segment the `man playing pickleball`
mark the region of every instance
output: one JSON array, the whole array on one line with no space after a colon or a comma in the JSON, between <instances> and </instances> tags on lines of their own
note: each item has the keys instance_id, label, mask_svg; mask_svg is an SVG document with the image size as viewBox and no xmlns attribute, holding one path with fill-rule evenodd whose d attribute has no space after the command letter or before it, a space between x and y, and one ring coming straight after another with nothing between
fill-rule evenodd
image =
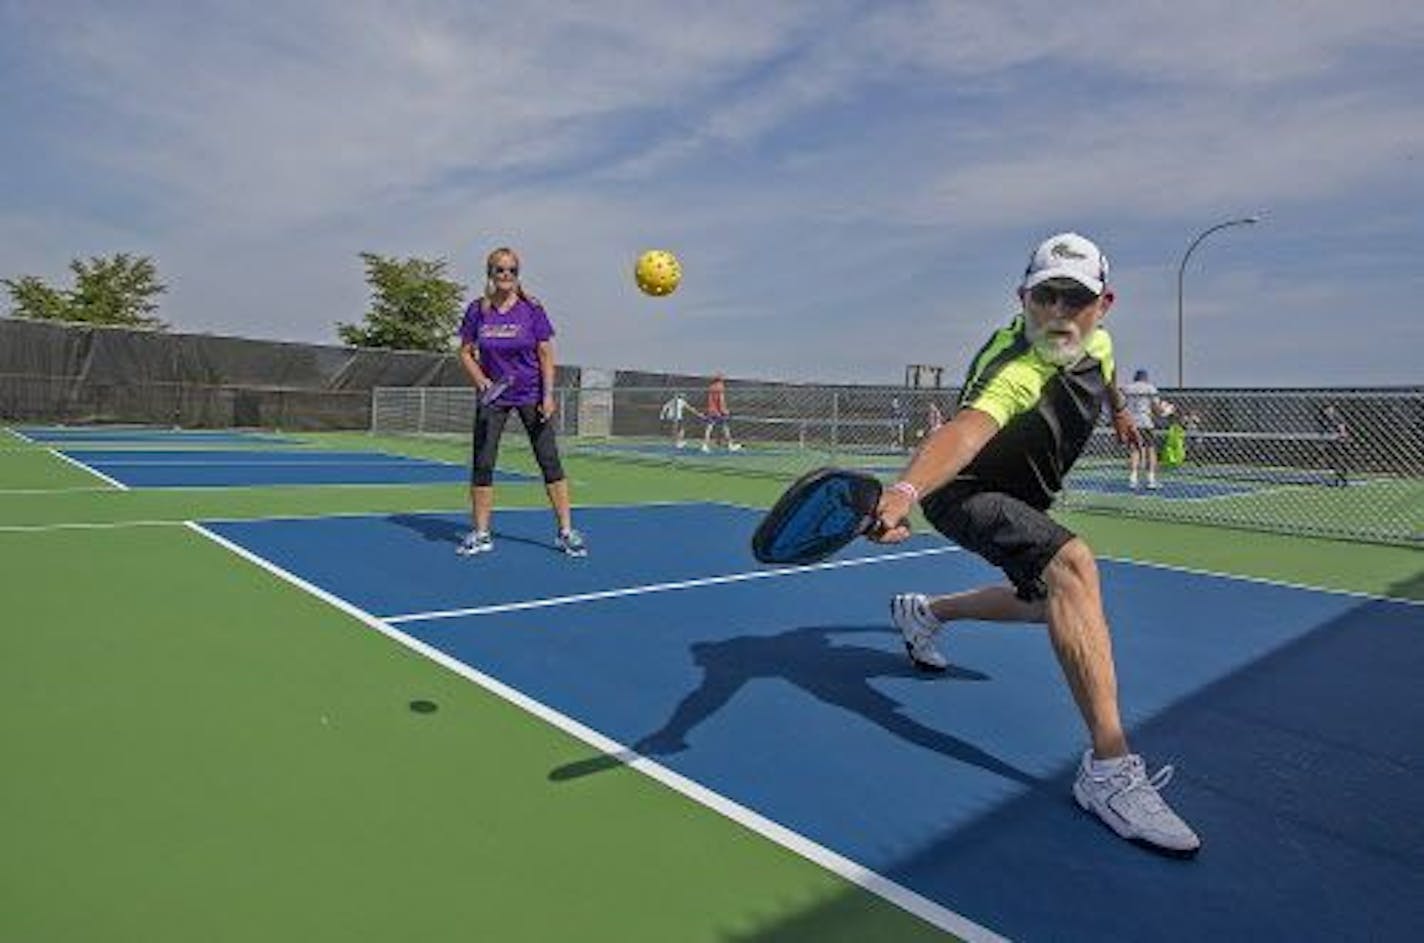
<instances>
[{"instance_id":1,"label":"man playing pickleball","mask_svg":"<svg viewBox=\"0 0 1424 943\"><path fill-rule=\"evenodd\" d=\"M923 669L943 671L948 663L934 641L943 624L957 620L1046 623L1056 655L1091 737L1091 748L1083 754L1073 788L1075 799L1121 836L1168 854L1191 855L1201 846L1199 838L1159 795L1173 772L1168 766L1149 777L1141 756L1130 753L1119 712L1114 662L1095 559L1088 545L1045 513L1089 438L1105 400L1112 406L1114 427L1125 442L1137 439L1115 384L1111 339L1099 325L1113 303L1107 260L1094 242L1070 232L1045 240L1033 253L1018 290L1023 312L1007 327L997 331L972 361L955 417L928 437L897 482L885 490L877 508L879 541L896 542L908 536L905 520L918 500L927 520L948 537L1002 569L1010 582L938 597L909 593L893 597L890 610L913 662Z\"/></svg>"}]
</instances>

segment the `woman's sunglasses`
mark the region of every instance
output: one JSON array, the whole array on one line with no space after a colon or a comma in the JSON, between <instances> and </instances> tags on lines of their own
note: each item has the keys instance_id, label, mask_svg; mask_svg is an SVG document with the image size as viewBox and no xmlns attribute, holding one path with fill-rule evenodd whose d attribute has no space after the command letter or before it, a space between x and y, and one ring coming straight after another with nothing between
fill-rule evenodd
<instances>
[{"instance_id":1,"label":"woman's sunglasses","mask_svg":"<svg viewBox=\"0 0 1424 943\"><path fill-rule=\"evenodd\" d=\"M519 272L518 267L508 267L490 266L487 271L489 275L493 277L503 275L518 276Z\"/></svg>"}]
</instances>

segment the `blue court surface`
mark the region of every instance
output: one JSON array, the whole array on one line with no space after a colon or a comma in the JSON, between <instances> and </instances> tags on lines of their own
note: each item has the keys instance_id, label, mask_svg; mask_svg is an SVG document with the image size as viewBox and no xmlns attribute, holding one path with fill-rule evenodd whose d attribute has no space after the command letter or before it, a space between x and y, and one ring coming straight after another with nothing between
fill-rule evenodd
<instances>
[{"instance_id":1,"label":"blue court surface","mask_svg":"<svg viewBox=\"0 0 1424 943\"><path fill-rule=\"evenodd\" d=\"M407 484L469 481L469 472L465 465L369 451L308 450L304 451L255 450L69 449L61 454L124 487L236 487L276 485L355 484ZM496 481L533 481L535 476L497 471Z\"/></svg>"},{"instance_id":2,"label":"blue court surface","mask_svg":"<svg viewBox=\"0 0 1424 943\"><path fill-rule=\"evenodd\" d=\"M1134 489L1122 475L1109 476L1079 473L1068 477L1067 487L1071 490L1108 494L1135 495L1166 500L1202 500L1256 492L1271 487L1265 484L1256 485L1215 481L1185 480L1164 478L1156 490L1143 487Z\"/></svg>"},{"instance_id":3,"label":"blue court surface","mask_svg":"<svg viewBox=\"0 0 1424 943\"><path fill-rule=\"evenodd\" d=\"M746 546L759 512L729 506L688 504L577 510L592 555L573 561L555 551L549 511L496 511L494 553L472 559L454 555L464 515L420 514L215 523L209 530L443 653L995 933L1025 939L1418 939L1424 918L1424 606L1121 562L1102 563L1125 718L1149 765L1179 765L1166 796L1205 838L1195 861L1166 860L1123 841L1075 806L1068 789L1085 736L1043 629L963 623L945 634L950 671L928 676L911 668L885 608L891 593L912 589L944 593L999 579L983 561L929 535L891 549L859 544L827 566L777 571L755 565ZM584 777L603 775L617 762L592 750L587 758L546 773L573 791Z\"/></svg>"},{"instance_id":4,"label":"blue court surface","mask_svg":"<svg viewBox=\"0 0 1424 943\"><path fill-rule=\"evenodd\" d=\"M184 444L188 443L222 445L253 444L292 444L294 440L277 435L249 431L227 430L195 430L146 427L29 427L14 430L23 437L38 444L59 445L77 442L147 444Z\"/></svg>"}]
</instances>

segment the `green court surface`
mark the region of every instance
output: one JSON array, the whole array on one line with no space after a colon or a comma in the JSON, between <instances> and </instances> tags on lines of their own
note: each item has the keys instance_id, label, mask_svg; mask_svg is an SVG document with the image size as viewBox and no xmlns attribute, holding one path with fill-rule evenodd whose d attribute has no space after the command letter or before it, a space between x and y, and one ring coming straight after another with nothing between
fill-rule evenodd
<instances>
[{"instance_id":1,"label":"green court surface","mask_svg":"<svg viewBox=\"0 0 1424 943\"><path fill-rule=\"evenodd\" d=\"M0 868L0 941L376 940L867 941L944 938L921 920L631 769L555 783L548 771L588 758L588 746L372 631L341 611L239 559L183 525L189 520L464 508L466 496L459 485L114 490L43 448L0 437L0 561L6 591L0 601L0 737L8 758L0 798L5 850ZM1064 517L1104 555L1353 591L1424 600L1424 557L1418 550L1224 531L1095 515ZM766 506L782 482L575 456L566 459L576 504L619 504L692 499ZM362 448L459 461L464 444L384 439L354 433L302 438L313 447ZM500 486L500 507L544 505L538 482ZM510 468L529 471L528 457L511 450ZM439 705L433 714L410 710L416 699Z\"/></svg>"}]
</instances>

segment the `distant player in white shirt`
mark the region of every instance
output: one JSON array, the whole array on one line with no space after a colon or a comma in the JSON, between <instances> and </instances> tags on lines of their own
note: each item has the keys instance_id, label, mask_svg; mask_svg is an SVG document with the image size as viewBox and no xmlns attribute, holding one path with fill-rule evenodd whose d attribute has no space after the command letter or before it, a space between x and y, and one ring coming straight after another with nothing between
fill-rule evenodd
<instances>
[{"instance_id":1,"label":"distant player in white shirt","mask_svg":"<svg viewBox=\"0 0 1424 943\"><path fill-rule=\"evenodd\" d=\"M661 406L660 419L672 423L674 446L679 449L685 448L685 415L689 412L701 418L702 414L695 409L680 391Z\"/></svg>"},{"instance_id":2,"label":"distant player in white shirt","mask_svg":"<svg viewBox=\"0 0 1424 943\"><path fill-rule=\"evenodd\" d=\"M1146 369L1137 369L1132 381L1120 388L1126 402L1126 409L1139 433L1138 441L1130 444L1130 465L1129 486L1135 490L1139 487L1139 470L1145 463L1147 471L1147 488L1158 489L1158 459L1154 433L1155 417L1165 417L1173 411L1173 407L1160 397L1158 389L1150 382Z\"/></svg>"}]
</instances>

